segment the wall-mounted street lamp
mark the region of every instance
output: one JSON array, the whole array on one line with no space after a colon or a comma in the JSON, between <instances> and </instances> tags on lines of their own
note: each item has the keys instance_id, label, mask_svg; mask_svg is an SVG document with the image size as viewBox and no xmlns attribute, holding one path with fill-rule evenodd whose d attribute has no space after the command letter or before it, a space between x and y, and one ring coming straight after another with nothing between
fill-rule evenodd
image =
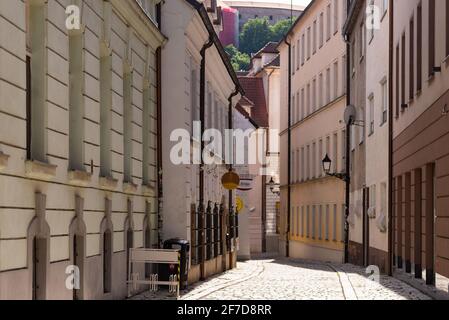
<instances>
[{"instance_id":1,"label":"wall-mounted street lamp","mask_svg":"<svg viewBox=\"0 0 449 320\"><path fill-rule=\"evenodd\" d=\"M274 178L272 176L268 184L270 188L270 191L274 194L278 196L280 196L281 192L280 193L279 185L274 182Z\"/></svg>"},{"instance_id":2,"label":"wall-mounted street lamp","mask_svg":"<svg viewBox=\"0 0 449 320\"><path fill-rule=\"evenodd\" d=\"M327 153L325 157L322 161L323 169L326 175L329 176L335 177L346 182L349 181L349 175L346 173L332 173L330 172L332 163L332 161L328 155Z\"/></svg>"}]
</instances>

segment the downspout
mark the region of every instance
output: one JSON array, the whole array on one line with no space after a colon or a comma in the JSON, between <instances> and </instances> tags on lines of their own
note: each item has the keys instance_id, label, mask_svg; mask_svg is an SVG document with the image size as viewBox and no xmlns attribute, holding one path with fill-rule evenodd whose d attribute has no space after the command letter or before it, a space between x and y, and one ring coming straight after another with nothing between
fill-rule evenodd
<instances>
[{"instance_id":1,"label":"downspout","mask_svg":"<svg viewBox=\"0 0 449 320\"><path fill-rule=\"evenodd\" d=\"M201 57L200 78L200 117L201 137L202 137L204 133L205 129L205 96L206 72L206 51L213 45L213 41L212 37L209 37L208 42L204 44L200 52ZM204 206L204 167L203 152L205 144L202 138L201 138L200 149L200 161L199 184L199 205L200 207ZM205 224L205 217L204 210L202 210L200 219L202 220L203 231L202 232L202 242L201 250L202 254L201 256L202 260L200 268L201 274L201 279L204 280L205 278L205 262L206 252L204 228Z\"/></svg>"},{"instance_id":2,"label":"downspout","mask_svg":"<svg viewBox=\"0 0 449 320\"><path fill-rule=\"evenodd\" d=\"M163 164L162 151L162 88L162 47L159 47L156 51L156 69L157 87L156 91L157 99L157 104L156 108L157 116L157 130L158 134L157 139L157 181L158 212L158 231L162 230L163 225L163 219L161 215L163 203L163 169L162 162ZM161 248L162 242L162 236L160 232L158 232L158 247Z\"/></svg>"},{"instance_id":3,"label":"downspout","mask_svg":"<svg viewBox=\"0 0 449 320\"><path fill-rule=\"evenodd\" d=\"M287 218L286 225L287 223L286 234L286 255L287 259L290 256L289 251L290 231L291 209L291 97L292 85L291 72L292 66L291 55L292 57L291 48L291 43L287 41L287 37L283 39L285 43L288 47L288 143L287 141L288 147L288 156L287 154L288 162L288 172L287 177L288 175L287 198Z\"/></svg>"},{"instance_id":4,"label":"downspout","mask_svg":"<svg viewBox=\"0 0 449 320\"><path fill-rule=\"evenodd\" d=\"M239 94L239 89L236 87L234 92L229 96L228 101L228 127L231 133L230 133L232 138L233 132L232 134L233 126L233 104L232 102L233 98ZM229 204L228 202L229 208L229 212L230 212L234 205L233 204L233 191L229 189ZM233 171L233 163L234 159L233 150L234 148L232 147L232 151L230 151L233 156L231 160L231 162L229 166L229 171ZM229 253L230 268L231 270L233 265L232 256L232 252ZM234 224L237 224L238 215L234 212L235 216L234 217ZM233 240L236 241L235 227L233 232L234 238ZM223 257L226 257L225 253L227 249L226 246L226 240L224 246L226 250L223 254ZM226 263L224 263L224 270L226 270ZM234 241L234 247L236 247L236 243ZM233 143L230 145L233 146ZM225 220L228 221L228 219Z\"/></svg>"},{"instance_id":5,"label":"downspout","mask_svg":"<svg viewBox=\"0 0 449 320\"><path fill-rule=\"evenodd\" d=\"M231 130L233 130L233 111L232 113L233 108L233 104L232 102L233 98L239 94L239 91L237 87L234 92L229 96L228 101L228 128ZM233 205L233 192L231 191L229 191L229 208L230 210ZM230 172L233 168L233 159L234 161L233 157L229 166L229 167Z\"/></svg>"},{"instance_id":6,"label":"downspout","mask_svg":"<svg viewBox=\"0 0 449 320\"><path fill-rule=\"evenodd\" d=\"M389 131L388 146L389 150L388 155L388 175L389 183L388 211L388 269L387 271L389 276L393 276L393 254L394 248L393 225L393 201L394 197L393 166L393 84L393 60L394 52L393 54L394 20L394 1L390 1L389 4L389 71L389 78L388 82L389 90L389 125L388 123Z\"/></svg>"},{"instance_id":7,"label":"downspout","mask_svg":"<svg viewBox=\"0 0 449 320\"><path fill-rule=\"evenodd\" d=\"M350 193L351 177L350 173L351 165L350 161L351 143L351 120L346 125L346 165L345 172L346 170L345 188L345 224L344 228L345 232L344 247L344 263L349 263L349 223ZM346 53L346 70L347 74L346 79L346 96L347 106L351 105L351 87L350 89L351 82L350 80L352 75L351 64L351 45L348 34L345 37L347 55ZM347 13L349 13L351 4L351 0L347 0Z\"/></svg>"}]
</instances>

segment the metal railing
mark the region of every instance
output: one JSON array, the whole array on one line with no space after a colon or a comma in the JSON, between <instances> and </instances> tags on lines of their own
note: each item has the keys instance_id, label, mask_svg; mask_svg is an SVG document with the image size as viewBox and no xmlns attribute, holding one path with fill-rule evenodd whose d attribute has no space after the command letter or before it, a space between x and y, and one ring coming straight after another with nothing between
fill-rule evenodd
<instances>
[{"instance_id":1,"label":"metal railing","mask_svg":"<svg viewBox=\"0 0 449 320\"><path fill-rule=\"evenodd\" d=\"M231 249L231 239L238 237L238 219L233 209L226 212L223 204L208 202L207 207L202 204L191 206L191 253L192 265L196 265L213 259L224 253L224 244L222 239L226 239L227 243L228 253ZM228 230L228 235L225 235L226 230Z\"/></svg>"}]
</instances>

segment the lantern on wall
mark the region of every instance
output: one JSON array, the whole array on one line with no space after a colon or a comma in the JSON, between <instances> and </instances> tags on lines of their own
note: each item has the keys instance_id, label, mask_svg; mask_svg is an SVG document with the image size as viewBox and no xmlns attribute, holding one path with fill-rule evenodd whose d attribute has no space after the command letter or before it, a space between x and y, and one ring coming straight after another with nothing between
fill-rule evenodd
<instances>
[{"instance_id":1,"label":"lantern on wall","mask_svg":"<svg viewBox=\"0 0 449 320\"><path fill-rule=\"evenodd\" d=\"M233 190L237 189L240 183L240 178L232 169L223 175L222 179L222 183L223 187L227 190Z\"/></svg>"}]
</instances>

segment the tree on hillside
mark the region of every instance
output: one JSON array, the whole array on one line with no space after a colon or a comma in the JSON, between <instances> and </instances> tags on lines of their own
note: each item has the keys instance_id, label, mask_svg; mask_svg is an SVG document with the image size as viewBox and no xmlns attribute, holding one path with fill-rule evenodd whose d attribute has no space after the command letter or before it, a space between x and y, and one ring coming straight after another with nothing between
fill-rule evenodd
<instances>
[{"instance_id":1,"label":"tree on hillside","mask_svg":"<svg viewBox=\"0 0 449 320\"><path fill-rule=\"evenodd\" d=\"M250 64L250 56L244 53L242 53L233 45L228 45L225 49L231 60L231 62L235 71L247 70Z\"/></svg>"},{"instance_id":2,"label":"tree on hillside","mask_svg":"<svg viewBox=\"0 0 449 320\"><path fill-rule=\"evenodd\" d=\"M240 48L241 52L251 55L253 53L255 53L263 47L272 37L272 32L268 20L265 16L264 18L259 18L248 20L248 22L244 24L243 29L240 35Z\"/></svg>"},{"instance_id":3,"label":"tree on hillside","mask_svg":"<svg viewBox=\"0 0 449 320\"><path fill-rule=\"evenodd\" d=\"M277 42L281 40L286 34L289 30L294 22L296 18L293 19L293 23L289 17L288 19L284 19L277 22L275 25L271 26L272 35L272 39L271 41Z\"/></svg>"}]
</instances>

